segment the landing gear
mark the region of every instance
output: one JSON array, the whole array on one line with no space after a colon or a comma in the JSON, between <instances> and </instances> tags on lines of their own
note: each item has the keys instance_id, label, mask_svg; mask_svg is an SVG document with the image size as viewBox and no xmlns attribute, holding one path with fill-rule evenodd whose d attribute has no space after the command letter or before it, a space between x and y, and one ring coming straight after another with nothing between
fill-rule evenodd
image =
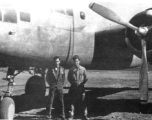
<instances>
[{"instance_id":1,"label":"landing gear","mask_svg":"<svg viewBox=\"0 0 152 120\"><path fill-rule=\"evenodd\" d=\"M25 86L25 94L35 96L44 97L45 96L46 88L45 82L43 77L37 76L33 76L29 78Z\"/></svg>"},{"instance_id":2,"label":"landing gear","mask_svg":"<svg viewBox=\"0 0 152 120\"><path fill-rule=\"evenodd\" d=\"M4 95L5 96L1 96L0 107L0 119L4 119L13 120L13 119L15 112L15 107L14 100L9 96L12 96L13 88L13 83L10 79L9 81L7 90Z\"/></svg>"},{"instance_id":3,"label":"landing gear","mask_svg":"<svg viewBox=\"0 0 152 120\"><path fill-rule=\"evenodd\" d=\"M16 99L12 99L11 96L13 96L13 86L15 85L14 81L14 77L23 71L17 71L19 72L15 73L15 69L14 69L10 67L9 66L6 77L5 79L2 79L8 81L8 85L7 90L6 90L4 95L2 97L1 95L0 104L0 119L4 119L13 120L13 119L15 112L15 107L14 100L15 100L16 106L16 111L17 109L17 105L18 105L16 101ZM21 97L24 98L21 100L26 100L30 102L32 101L36 102L34 101L44 100L43 98L45 97L46 87L44 78L44 74L43 73L45 72L42 72L38 74L41 76L39 76L35 74L33 75L35 76L30 77L27 82L25 86L25 95Z\"/></svg>"},{"instance_id":4,"label":"landing gear","mask_svg":"<svg viewBox=\"0 0 152 120\"><path fill-rule=\"evenodd\" d=\"M4 78L2 79L8 81L8 86L7 91L6 91L4 96L12 96L13 94L13 86L15 83L14 82L14 78L17 74L21 73L20 72L16 74L14 74L15 70L13 68L9 67L7 73L6 78Z\"/></svg>"},{"instance_id":5,"label":"landing gear","mask_svg":"<svg viewBox=\"0 0 152 120\"><path fill-rule=\"evenodd\" d=\"M8 69L7 73L6 78L2 79L8 81L8 84L7 91L5 91L5 93L2 97L1 95L0 108L0 119L4 119L13 120L13 119L15 112L15 107L14 100L10 97L13 96L13 86L15 85L14 81L14 77L22 72L23 71L18 71L18 73L14 74L15 73L15 69L11 68L13 67L8 67Z\"/></svg>"},{"instance_id":6,"label":"landing gear","mask_svg":"<svg viewBox=\"0 0 152 120\"><path fill-rule=\"evenodd\" d=\"M2 119L13 120L13 119L15 112L15 105L13 99L9 97L6 97L2 99L0 103L0 119Z\"/></svg>"},{"instance_id":7,"label":"landing gear","mask_svg":"<svg viewBox=\"0 0 152 120\"><path fill-rule=\"evenodd\" d=\"M15 107L14 100L9 96L12 96L14 81L14 75L15 77L14 72L16 70L11 69L13 68L8 68L8 70L6 78L3 80L7 80L8 82L8 86L7 90L3 96L1 96L0 107L0 119L4 119L13 120L13 119L15 112Z\"/></svg>"}]
</instances>

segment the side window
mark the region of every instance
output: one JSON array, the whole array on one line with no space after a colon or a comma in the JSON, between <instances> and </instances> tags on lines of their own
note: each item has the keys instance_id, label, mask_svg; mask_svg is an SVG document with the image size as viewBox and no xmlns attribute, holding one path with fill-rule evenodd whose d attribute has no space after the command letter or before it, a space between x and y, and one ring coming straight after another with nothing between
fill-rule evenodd
<instances>
[{"instance_id":1,"label":"side window","mask_svg":"<svg viewBox=\"0 0 152 120\"><path fill-rule=\"evenodd\" d=\"M2 13L0 9L0 21L2 21Z\"/></svg>"},{"instance_id":2,"label":"side window","mask_svg":"<svg viewBox=\"0 0 152 120\"><path fill-rule=\"evenodd\" d=\"M15 10L10 8L5 8L4 11L4 22L17 23L17 14Z\"/></svg>"},{"instance_id":3,"label":"side window","mask_svg":"<svg viewBox=\"0 0 152 120\"><path fill-rule=\"evenodd\" d=\"M85 16L86 17L84 12L81 11L80 14L80 18L84 20L85 20Z\"/></svg>"},{"instance_id":4,"label":"side window","mask_svg":"<svg viewBox=\"0 0 152 120\"><path fill-rule=\"evenodd\" d=\"M20 12L20 20L26 22L30 22L30 13L26 12Z\"/></svg>"},{"instance_id":5,"label":"side window","mask_svg":"<svg viewBox=\"0 0 152 120\"><path fill-rule=\"evenodd\" d=\"M70 16L73 16L73 10L71 9L66 9L66 14Z\"/></svg>"}]
</instances>

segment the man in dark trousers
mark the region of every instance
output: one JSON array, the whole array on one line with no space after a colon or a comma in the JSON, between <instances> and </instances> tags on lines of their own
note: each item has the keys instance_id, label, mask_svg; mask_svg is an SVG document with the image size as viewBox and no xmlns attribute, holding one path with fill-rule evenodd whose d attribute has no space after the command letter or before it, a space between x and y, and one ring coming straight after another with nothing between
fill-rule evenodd
<instances>
[{"instance_id":1,"label":"man in dark trousers","mask_svg":"<svg viewBox=\"0 0 152 120\"><path fill-rule=\"evenodd\" d=\"M74 108L78 106L77 105L76 103L78 103L79 115L83 120L87 120L90 118L87 118L87 110L85 100L85 90L84 85L87 81L88 80L87 76L86 69L80 65L80 59L78 55L75 55L73 58L74 66L69 70L68 75L68 80L70 83L71 84L68 95L69 99L69 104L67 110L68 108L68 120L72 120L74 115Z\"/></svg>"},{"instance_id":2,"label":"man in dark trousers","mask_svg":"<svg viewBox=\"0 0 152 120\"><path fill-rule=\"evenodd\" d=\"M65 78L65 72L64 68L60 66L60 58L57 56L56 55L53 59L54 63L54 65L50 67L46 70L46 72L45 76L46 80L48 83L50 87L49 92L49 103L48 101L49 105L45 108L48 108L49 114L47 118L50 118L51 120L52 116L52 108L55 95L56 93L59 100L58 107L57 109L59 118L61 118L61 120L65 120L64 104L63 89Z\"/></svg>"}]
</instances>

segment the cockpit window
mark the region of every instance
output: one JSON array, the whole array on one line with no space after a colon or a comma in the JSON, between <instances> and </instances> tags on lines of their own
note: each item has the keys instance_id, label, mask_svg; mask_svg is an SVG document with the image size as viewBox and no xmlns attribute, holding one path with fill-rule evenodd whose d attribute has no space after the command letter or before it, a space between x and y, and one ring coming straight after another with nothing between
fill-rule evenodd
<instances>
[{"instance_id":1,"label":"cockpit window","mask_svg":"<svg viewBox=\"0 0 152 120\"><path fill-rule=\"evenodd\" d=\"M26 22L30 22L30 13L26 12L20 12L20 20Z\"/></svg>"},{"instance_id":2,"label":"cockpit window","mask_svg":"<svg viewBox=\"0 0 152 120\"><path fill-rule=\"evenodd\" d=\"M0 21L2 21L2 13L0 9Z\"/></svg>"},{"instance_id":3,"label":"cockpit window","mask_svg":"<svg viewBox=\"0 0 152 120\"><path fill-rule=\"evenodd\" d=\"M73 16L73 10L71 9L66 9L66 14L70 16Z\"/></svg>"},{"instance_id":4,"label":"cockpit window","mask_svg":"<svg viewBox=\"0 0 152 120\"><path fill-rule=\"evenodd\" d=\"M4 11L4 22L17 23L17 14L15 10L10 8L5 8Z\"/></svg>"}]
</instances>

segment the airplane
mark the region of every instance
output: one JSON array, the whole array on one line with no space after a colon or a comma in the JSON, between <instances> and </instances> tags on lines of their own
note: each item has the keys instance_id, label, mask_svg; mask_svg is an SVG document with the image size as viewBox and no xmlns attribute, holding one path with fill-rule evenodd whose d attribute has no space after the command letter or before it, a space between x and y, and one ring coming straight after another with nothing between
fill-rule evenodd
<instances>
[{"instance_id":1,"label":"airplane","mask_svg":"<svg viewBox=\"0 0 152 120\"><path fill-rule=\"evenodd\" d=\"M33 76L29 78L25 86L25 94L29 94L34 96L35 92L39 97L44 97L46 89L44 78L45 69L52 65L53 61L53 57L57 55L60 56L62 62L62 66L68 69L72 64L72 59L73 55L79 55L81 59L81 64L88 69L101 70L119 70L132 68L141 66L140 79L140 83L139 87L140 91L140 97L141 103L148 103L148 64L152 64L151 36L151 19L152 13L150 4L137 4L128 3L124 5L124 3L107 2L93 3L88 1L80 4L81 3L76 4L72 0L73 6L70 5L65 2L60 3L43 2L45 1L29 2L21 1L5 3L3 1L0 5L0 67L4 68L4 67L8 68L5 80L8 80L8 87L6 93L1 97L0 108L0 119L13 119L15 112L15 106L12 96L14 82L17 75L26 70L34 70Z\"/></svg>"}]
</instances>

